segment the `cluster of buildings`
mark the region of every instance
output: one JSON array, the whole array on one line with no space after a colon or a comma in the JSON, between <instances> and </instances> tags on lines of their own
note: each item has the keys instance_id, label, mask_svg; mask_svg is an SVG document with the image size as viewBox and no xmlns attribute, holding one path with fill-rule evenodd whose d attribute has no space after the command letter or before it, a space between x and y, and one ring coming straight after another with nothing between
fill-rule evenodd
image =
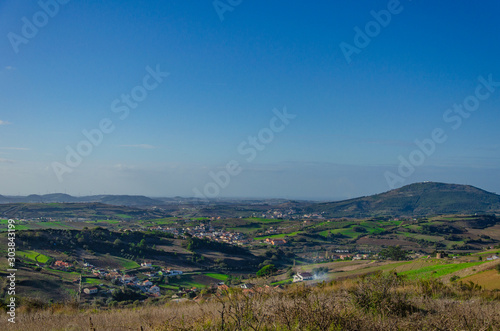
<instances>
[{"instance_id":1,"label":"cluster of buildings","mask_svg":"<svg viewBox=\"0 0 500 331\"><path fill-rule=\"evenodd\" d=\"M324 251L324 254L319 252L303 254L302 253L301 257L313 263L341 260L361 260L374 259L378 258L378 254L366 253L351 253L347 250L337 250L333 252Z\"/></svg>"},{"instance_id":2,"label":"cluster of buildings","mask_svg":"<svg viewBox=\"0 0 500 331\"><path fill-rule=\"evenodd\" d=\"M58 260L54 262L53 267L57 269L63 269L65 270L71 267L72 265L69 263L64 261Z\"/></svg>"},{"instance_id":3,"label":"cluster of buildings","mask_svg":"<svg viewBox=\"0 0 500 331\"><path fill-rule=\"evenodd\" d=\"M163 276L168 277L178 276L183 274L183 272L179 270L166 269L154 270L151 262L145 262L141 263L141 267L150 269L141 273L148 278L144 279L141 279L135 275L127 274L122 274L119 269L108 270L96 267L89 263L84 263L84 267L88 269L94 276L113 281L113 280L119 285L127 286L138 289L152 296L160 296L160 287L154 284L150 279L158 278ZM85 294L93 294L97 293L98 289L97 287L83 289Z\"/></svg>"},{"instance_id":4,"label":"cluster of buildings","mask_svg":"<svg viewBox=\"0 0 500 331\"><path fill-rule=\"evenodd\" d=\"M298 217L297 216L297 211L291 208L286 210L276 209L267 210L267 211L263 213L258 215L255 213L251 216L256 217L260 217L270 219L281 219L285 218L289 219Z\"/></svg>"},{"instance_id":5,"label":"cluster of buildings","mask_svg":"<svg viewBox=\"0 0 500 331\"><path fill-rule=\"evenodd\" d=\"M316 219L324 219L323 215L319 213L314 213L310 214L305 214L304 213L303 218Z\"/></svg>"},{"instance_id":6,"label":"cluster of buildings","mask_svg":"<svg viewBox=\"0 0 500 331\"><path fill-rule=\"evenodd\" d=\"M171 233L176 236L181 236L186 233L192 236L200 239L207 238L214 241L227 243L237 245L242 245L250 242L249 241L244 234L237 232L230 232L222 230L217 230L211 226L203 224L193 227L165 227L159 226L151 227L150 230L161 231Z\"/></svg>"}]
</instances>

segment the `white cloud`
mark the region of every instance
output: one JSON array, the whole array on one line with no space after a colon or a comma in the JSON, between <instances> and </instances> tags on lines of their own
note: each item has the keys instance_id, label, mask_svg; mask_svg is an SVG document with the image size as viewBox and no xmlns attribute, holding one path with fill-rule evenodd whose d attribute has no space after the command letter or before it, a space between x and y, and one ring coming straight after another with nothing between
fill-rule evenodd
<instances>
[{"instance_id":1,"label":"white cloud","mask_svg":"<svg viewBox=\"0 0 500 331\"><path fill-rule=\"evenodd\" d=\"M15 70L16 68L12 66L8 65L10 66L5 66L5 69L8 70Z\"/></svg>"},{"instance_id":2,"label":"white cloud","mask_svg":"<svg viewBox=\"0 0 500 331\"><path fill-rule=\"evenodd\" d=\"M14 163L14 161L12 160L1 158L0 159L0 163Z\"/></svg>"},{"instance_id":3,"label":"white cloud","mask_svg":"<svg viewBox=\"0 0 500 331\"><path fill-rule=\"evenodd\" d=\"M153 149L156 147L148 144L136 144L134 145L120 145L120 147L134 148L147 149Z\"/></svg>"},{"instance_id":4,"label":"white cloud","mask_svg":"<svg viewBox=\"0 0 500 331\"><path fill-rule=\"evenodd\" d=\"M0 120L0 125L5 125L12 124L10 122Z\"/></svg>"}]
</instances>

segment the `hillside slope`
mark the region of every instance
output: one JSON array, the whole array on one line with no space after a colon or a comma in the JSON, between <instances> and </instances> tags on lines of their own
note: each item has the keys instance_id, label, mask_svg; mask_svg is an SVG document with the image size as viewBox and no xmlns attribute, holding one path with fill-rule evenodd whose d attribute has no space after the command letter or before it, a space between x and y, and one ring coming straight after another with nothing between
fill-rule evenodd
<instances>
[{"instance_id":1,"label":"hillside slope","mask_svg":"<svg viewBox=\"0 0 500 331\"><path fill-rule=\"evenodd\" d=\"M459 214L492 213L500 211L500 196L468 185L449 184L430 182L412 184L380 194L337 202L321 203L312 205L311 208L317 212L323 212L326 217L367 217L380 215L407 216L415 216L437 214Z\"/></svg>"}]
</instances>

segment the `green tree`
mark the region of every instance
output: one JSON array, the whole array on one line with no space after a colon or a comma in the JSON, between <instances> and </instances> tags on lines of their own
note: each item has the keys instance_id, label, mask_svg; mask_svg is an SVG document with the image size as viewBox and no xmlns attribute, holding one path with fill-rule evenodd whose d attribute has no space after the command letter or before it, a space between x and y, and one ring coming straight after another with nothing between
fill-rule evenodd
<instances>
[{"instance_id":1,"label":"green tree","mask_svg":"<svg viewBox=\"0 0 500 331\"><path fill-rule=\"evenodd\" d=\"M256 274L259 277L267 276L272 274L276 272L277 270L277 268L272 264L268 265L267 265L261 268Z\"/></svg>"},{"instance_id":2,"label":"green tree","mask_svg":"<svg viewBox=\"0 0 500 331\"><path fill-rule=\"evenodd\" d=\"M403 250L400 246L391 246L385 249L384 249L379 253L383 258L395 260L396 261L405 260L407 259L408 251Z\"/></svg>"}]
</instances>

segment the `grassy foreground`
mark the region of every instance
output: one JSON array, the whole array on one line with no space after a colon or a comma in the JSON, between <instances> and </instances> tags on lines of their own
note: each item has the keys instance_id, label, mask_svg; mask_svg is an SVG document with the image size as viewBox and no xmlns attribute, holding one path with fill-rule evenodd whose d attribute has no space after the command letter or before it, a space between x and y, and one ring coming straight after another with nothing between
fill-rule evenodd
<instances>
[{"instance_id":1,"label":"grassy foreground","mask_svg":"<svg viewBox=\"0 0 500 331\"><path fill-rule=\"evenodd\" d=\"M112 309L107 311L81 310L70 305L54 305L41 309L19 307L15 325L8 325L6 318L0 320L0 329L5 330L385 330L500 330L500 292L484 290L472 283L453 283L447 286L437 279L413 280L391 273L379 274L323 284L314 287L301 285L291 286L287 288L245 293L240 288L208 297L206 301L197 303L191 301L182 303L172 302L160 306L146 305L131 309Z\"/></svg>"}]
</instances>

